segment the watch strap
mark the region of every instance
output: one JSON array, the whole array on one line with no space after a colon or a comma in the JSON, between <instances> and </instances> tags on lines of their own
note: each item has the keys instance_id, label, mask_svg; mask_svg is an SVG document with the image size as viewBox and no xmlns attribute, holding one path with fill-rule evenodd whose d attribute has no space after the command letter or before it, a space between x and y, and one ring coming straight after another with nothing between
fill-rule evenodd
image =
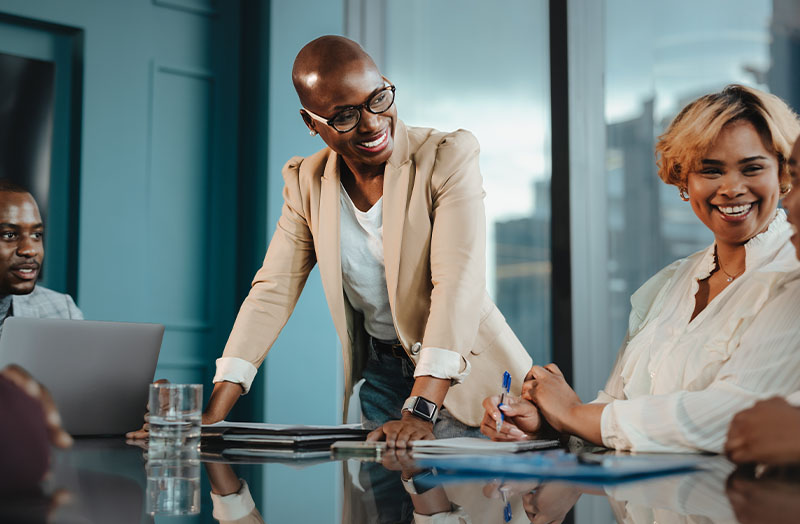
<instances>
[{"instance_id":1,"label":"watch strap","mask_svg":"<svg viewBox=\"0 0 800 524\"><path fill-rule=\"evenodd\" d=\"M401 478L402 485L407 493L414 495L420 495L431 489L433 486L424 482L419 486L414 482L434 476L434 469L428 469L413 475L407 479Z\"/></svg>"}]
</instances>

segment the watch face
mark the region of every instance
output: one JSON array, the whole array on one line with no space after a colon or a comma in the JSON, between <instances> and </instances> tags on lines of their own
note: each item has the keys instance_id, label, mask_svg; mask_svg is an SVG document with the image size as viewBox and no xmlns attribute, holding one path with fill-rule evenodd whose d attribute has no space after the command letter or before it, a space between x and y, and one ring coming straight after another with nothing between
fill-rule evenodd
<instances>
[{"instance_id":1,"label":"watch face","mask_svg":"<svg viewBox=\"0 0 800 524\"><path fill-rule=\"evenodd\" d=\"M421 397L418 397L414 407L414 412L419 415L429 420L433 418L436 408L436 404L425 399Z\"/></svg>"}]
</instances>

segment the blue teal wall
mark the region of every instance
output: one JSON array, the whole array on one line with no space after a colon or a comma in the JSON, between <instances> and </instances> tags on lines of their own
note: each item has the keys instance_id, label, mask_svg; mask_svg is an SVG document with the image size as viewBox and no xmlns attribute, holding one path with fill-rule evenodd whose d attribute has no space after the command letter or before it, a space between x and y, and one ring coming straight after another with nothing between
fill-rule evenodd
<instances>
[{"instance_id":1,"label":"blue teal wall","mask_svg":"<svg viewBox=\"0 0 800 524\"><path fill-rule=\"evenodd\" d=\"M298 114L299 104L290 80L291 63L300 47L318 35L344 32L344 1L252 1L246 5L257 21L248 20L250 36L240 50L240 2L203 0L74 0L58 2L3 1L0 14L68 27L83 34L83 89L81 121L77 296L88 319L162 322L168 326L158 374L184 380L203 372L205 383L223 346L238 306L261 259L282 207L282 166L291 155L308 155L324 146L320 139L310 137ZM336 423L340 415L340 350L315 270L291 320L269 356L252 394L264 397L265 418L270 421ZM239 96L244 96L243 120L239 122ZM240 70L240 51L250 61Z\"/></svg>"},{"instance_id":2,"label":"blue teal wall","mask_svg":"<svg viewBox=\"0 0 800 524\"><path fill-rule=\"evenodd\" d=\"M235 313L236 223L239 62L239 1L202 0L87 0L51 1L3 0L0 13L13 23L56 25L81 35L82 92L77 173L77 227L68 233L77 239L77 300L89 319L160 322L167 328L156 375L178 381L210 383L214 358L219 354ZM48 252L48 265L66 264L55 250Z\"/></svg>"},{"instance_id":3,"label":"blue teal wall","mask_svg":"<svg viewBox=\"0 0 800 524\"><path fill-rule=\"evenodd\" d=\"M265 362L267 395L266 416L272 422L339 423L341 418L339 386L341 371L341 352L322 290L318 272L316 268L309 279L295 312ZM283 181L280 170L292 155L308 156L325 146L319 137L311 137L299 114L300 104L291 82L291 67L296 54L305 43L320 35L343 33L344 6L340 0L303 0L288 2L272 2L270 27L269 86L268 92L269 106L267 198L268 206L268 223L275 224L281 212ZM267 232L272 235L274 226Z\"/></svg>"},{"instance_id":4,"label":"blue teal wall","mask_svg":"<svg viewBox=\"0 0 800 524\"><path fill-rule=\"evenodd\" d=\"M48 201L38 203L48 225L46 237L47 256L56 262L52 264L45 262L42 269L41 282L48 287L75 295L77 290L77 266L75 262L77 251L77 238L69 233L76 228L78 213L69 203L78 201L77 166L80 159L80 137L72 133L73 127L80 124L82 66L78 58L83 48L83 32L75 28L67 29L44 25L21 24L0 14L0 52L28 58L53 62L55 70L53 104L58 110L54 111L51 147L51 174ZM14 176L10 172L2 176Z\"/></svg>"},{"instance_id":5,"label":"blue teal wall","mask_svg":"<svg viewBox=\"0 0 800 524\"><path fill-rule=\"evenodd\" d=\"M290 80L291 63L302 45L321 34L344 32L344 0L249 1L241 14L239 1L187 0L72 0L58 2L3 0L0 14L67 27L82 34L83 90L80 121L77 297L88 319L162 322L168 327L156 375L174 380L210 383L214 360L220 354L238 307L260 262L282 207L282 165L293 155L308 155L325 146L320 139L310 137L298 114L299 104ZM265 419L272 422L337 423L341 413L341 353L315 269L288 325L277 341L238 417ZM58 264L55 253L48 263Z\"/></svg>"},{"instance_id":6,"label":"blue teal wall","mask_svg":"<svg viewBox=\"0 0 800 524\"><path fill-rule=\"evenodd\" d=\"M272 422L339 423L341 415L341 352L323 294L318 272L315 268L309 279L295 312L268 356L261 371L265 382L266 419ZM268 233L270 237L281 211L283 184L280 169L292 155L306 156L325 146L320 139L310 137L299 115L299 103L289 76L295 55L305 43L322 34L342 34L344 30L344 4L342 0L271 1L269 21L269 84L266 90L269 118L266 167L268 184L266 190ZM308 482L309 475L299 475L289 467L273 468L266 471L265 483L270 486L271 501L265 497L262 513L266 522L321 522L329 517L340 502L330 485L341 481L338 464L314 466L328 469L329 476L314 476L315 480L324 484L319 486L297 485L298 482ZM288 496L299 489L309 494L308 503L299 508L281 504L281 490Z\"/></svg>"},{"instance_id":7,"label":"blue teal wall","mask_svg":"<svg viewBox=\"0 0 800 524\"><path fill-rule=\"evenodd\" d=\"M0 14L68 27L82 36L83 85L78 176L77 297L87 319L160 322L168 326L156 376L208 385L239 305L261 260L282 209L282 166L292 155L308 155L325 146L320 139L310 137L299 115L299 103L290 81L291 61L302 46L319 35L344 32L345 0L66 0L58 1L2 0ZM294 313L259 373L250 394L240 404L234 417L284 423L339 423L341 415L341 354L316 269L311 276ZM341 481L337 464L331 464L324 486L302 486L319 496L303 508L288 507L279 500L262 500L259 506L267 522L324 520L341 501L327 485ZM295 476L286 468L270 468L262 481L290 489Z\"/></svg>"}]
</instances>

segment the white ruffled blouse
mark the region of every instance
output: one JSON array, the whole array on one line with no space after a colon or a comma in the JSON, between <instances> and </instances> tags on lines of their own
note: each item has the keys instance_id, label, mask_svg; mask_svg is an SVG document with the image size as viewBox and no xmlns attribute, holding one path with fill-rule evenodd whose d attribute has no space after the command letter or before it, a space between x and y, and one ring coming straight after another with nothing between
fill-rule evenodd
<instances>
[{"instance_id":1,"label":"white ruffled blouse","mask_svg":"<svg viewBox=\"0 0 800 524\"><path fill-rule=\"evenodd\" d=\"M790 243L791 229L783 210L779 210L768 229L746 243L746 270L709 303L703 311L690 321L700 280L707 278L715 268L714 245L666 267L650 279L632 296L628 335L606 386L595 401L608 403L602 414L601 429L604 446L618 449L662 452L701 451L721 452L729 424L735 413L752 405L756 400L774 395L784 395L800 389L800 264Z\"/></svg>"}]
</instances>

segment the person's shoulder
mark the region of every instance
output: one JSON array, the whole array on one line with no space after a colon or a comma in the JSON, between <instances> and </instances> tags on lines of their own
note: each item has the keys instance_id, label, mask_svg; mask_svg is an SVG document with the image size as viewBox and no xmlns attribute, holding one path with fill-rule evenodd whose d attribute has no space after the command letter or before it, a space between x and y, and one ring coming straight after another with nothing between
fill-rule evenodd
<instances>
[{"instance_id":1,"label":"person's shoulder","mask_svg":"<svg viewBox=\"0 0 800 524\"><path fill-rule=\"evenodd\" d=\"M323 171L329 157L332 152L329 148L326 147L307 157L299 156L293 156L286 162L283 168L284 176L288 172L298 174L302 170L303 172L314 171Z\"/></svg>"},{"instance_id":2,"label":"person's shoulder","mask_svg":"<svg viewBox=\"0 0 800 524\"><path fill-rule=\"evenodd\" d=\"M82 319L82 314L69 294L59 292L45 287L41 285L37 285L31 293L27 295L21 295L15 296L15 301L19 301L29 308L38 310L38 316Z\"/></svg>"},{"instance_id":3,"label":"person's shoulder","mask_svg":"<svg viewBox=\"0 0 800 524\"><path fill-rule=\"evenodd\" d=\"M68 295L45 287L41 285L36 285L31 293L23 296L31 301L42 300L63 300L70 295Z\"/></svg>"},{"instance_id":4,"label":"person's shoulder","mask_svg":"<svg viewBox=\"0 0 800 524\"><path fill-rule=\"evenodd\" d=\"M659 311L668 287L669 289L673 281L685 271L694 266L706 254L708 247L687 257L676 260L664 267L647 280L630 297L631 313L629 319L629 331L634 334L642 325L645 319L649 317L651 311Z\"/></svg>"},{"instance_id":5,"label":"person's shoulder","mask_svg":"<svg viewBox=\"0 0 800 524\"><path fill-rule=\"evenodd\" d=\"M418 152L450 150L458 152L479 152L480 148L478 140L470 131L463 129L447 132L441 131L431 128L417 127L407 126L409 138L409 144L412 151Z\"/></svg>"},{"instance_id":6,"label":"person's shoulder","mask_svg":"<svg viewBox=\"0 0 800 524\"><path fill-rule=\"evenodd\" d=\"M642 295L648 296L664 286L667 282L671 281L673 277L694 266L706 255L709 248L705 248L688 256L676 260L670 263L658 271L643 284L634 292L633 296Z\"/></svg>"},{"instance_id":7,"label":"person's shoulder","mask_svg":"<svg viewBox=\"0 0 800 524\"><path fill-rule=\"evenodd\" d=\"M335 154L327 147L307 157L295 156L289 159L284 166L282 172L283 178L287 185L297 185L300 189L319 184L331 155Z\"/></svg>"}]
</instances>

